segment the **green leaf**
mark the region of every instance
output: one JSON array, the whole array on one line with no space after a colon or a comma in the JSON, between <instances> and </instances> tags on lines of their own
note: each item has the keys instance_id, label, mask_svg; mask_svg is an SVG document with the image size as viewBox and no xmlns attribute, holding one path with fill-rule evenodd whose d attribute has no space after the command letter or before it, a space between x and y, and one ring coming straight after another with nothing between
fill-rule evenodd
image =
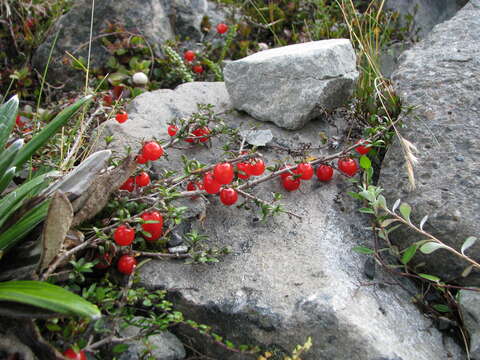
<instances>
[{"instance_id":1,"label":"green leaf","mask_svg":"<svg viewBox=\"0 0 480 360\"><path fill-rule=\"evenodd\" d=\"M0 283L0 301L8 301L21 303L30 305L62 314L86 317L93 319L100 318L101 314L97 306L92 304L81 297L68 291L63 288L46 282L34 281L9 281Z\"/></svg>"},{"instance_id":2,"label":"green leaf","mask_svg":"<svg viewBox=\"0 0 480 360\"><path fill-rule=\"evenodd\" d=\"M463 255L465 251L469 248L474 245L477 240L477 238L472 236L469 236L464 242L461 248L461 252Z\"/></svg>"},{"instance_id":3,"label":"green leaf","mask_svg":"<svg viewBox=\"0 0 480 360\"><path fill-rule=\"evenodd\" d=\"M360 165L363 169L367 170L367 169L371 168L371 162L369 158L365 155L362 155L360 158Z\"/></svg>"},{"instance_id":4,"label":"green leaf","mask_svg":"<svg viewBox=\"0 0 480 360\"><path fill-rule=\"evenodd\" d=\"M377 206L382 209L386 209L387 207L386 200L384 196L383 195L379 195L377 199Z\"/></svg>"},{"instance_id":5,"label":"green leaf","mask_svg":"<svg viewBox=\"0 0 480 360\"><path fill-rule=\"evenodd\" d=\"M375 214L374 210L370 208L367 208L363 207L365 208L361 208L360 207L359 212L364 213L371 214Z\"/></svg>"},{"instance_id":6,"label":"green leaf","mask_svg":"<svg viewBox=\"0 0 480 360\"><path fill-rule=\"evenodd\" d=\"M419 273L418 275L423 278L434 282L439 282L440 280L440 278L436 276L427 274Z\"/></svg>"},{"instance_id":7,"label":"green leaf","mask_svg":"<svg viewBox=\"0 0 480 360\"><path fill-rule=\"evenodd\" d=\"M410 222L411 207L410 205L406 203L402 203L399 209L402 216L406 221Z\"/></svg>"},{"instance_id":8,"label":"green leaf","mask_svg":"<svg viewBox=\"0 0 480 360\"><path fill-rule=\"evenodd\" d=\"M363 254L368 254L366 255L374 254L375 252L375 251L369 248L362 246L355 246L357 247L353 247L352 250L358 253Z\"/></svg>"},{"instance_id":9,"label":"green leaf","mask_svg":"<svg viewBox=\"0 0 480 360\"><path fill-rule=\"evenodd\" d=\"M122 353L128 350L129 345L127 344L118 344L114 346L112 350L114 351L112 352L119 354L117 353Z\"/></svg>"},{"instance_id":10,"label":"green leaf","mask_svg":"<svg viewBox=\"0 0 480 360\"><path fill-rule=\"evenodd\" d=\"M4 174L6 170L12 167L11 165L14 159L18 152L22 147L24 143L23 139L19 139L14 142L6 149L1 153L0 162L0 177Z\"/></svg>"},{"instance_id":11,"label":"green leaf","mask_svg":"<svg viewBox=\"0 0 480 360\"><path fill-rule=\"evenodd\" d=\"M436 310L443 313L447 313L452 311L447 305L441 304L436 304L432 306L435 310Z\"/></svg>"},{"instance_id":12,"label":"green leaf","mask_svg":"<svg viewBox=\"0 0 480 360\"><path fill-rule=\"evenodd\" d=\"M381 221L383 222L379 225L384 228L387 227L393 223L398 222L396 221L400 221L396 219L387 219L383 221Z\"/></svg>"},{"instance_id":13,"label":"green leaf","mask_svg":"<svg viewBox=\"0 0 480 360\"><path fill-rule=\"evenodd\" d=\"M464 270L461 275L462 277L466 277L470 274L474 267L473 263L472 265L471 265L464 269Z\"/></svg>"},{"instance_id":14,"label":"green leaf","mask_svg":"<svg viewBox=\"0 0 480 360\"><path fill-rule=\"evenodd\" d=\"M63 110L40 132L33 137L18 153L12 165L17 167L18 169L40 148L63 126L64 126L73 115L86 104L90 102L92 97L89 95L77 101L77 102Z\"/></svg>"},{"instance_id":15,"label":"green leaf","mask_svg":"<svg viewBox=\"0 0 480 360\"><path fill-rule=\"evenodd\" d=\"M395 212L398 207L400 204L401 200L399 199L397 199L392 208L392 212Z\"/></svg>"},{"instance_id":16,"label":"green leaf","mask_svg":"<svg viewBox=\"0 0 480 360\"><path fill-rule=\"evenodd\" d=\"M442 244L435 242L431 241L424 244L420 247L420 251L425 254L430 254L437 250L441 248L445 248L446 246Z\"/></svg>"},{"instance_id":17,"label":"green leaf","mask_svg":"<svg viewBox=\"0 0 480 360\"><path fill-rule=\"evenodd\" d=\"M18 96L15 95L11 98L5 103L0 106L0 155L4 148L13 129L15 122L15 118L17 114L18 110L19 102Z\"/></svg>"},{"instance_id":18,"label":"green leaf","mask_svg":"<svg viewBox=\"0 0 480 360\"><path fill-rule=\"evenodd\" d=\"M423 227L428 219L428 215L427 215L423 217L420 223L420 226L419 226L422 231L423 229Z\"/></svg>"},{"instance_id":19,"label":"green leaf","mask_svg":"<svg viewBox=\"0 0 480 360\"><path fill-rule=\"evenodd\" d=\"M0 177L0 194L6 189L12 180L16 172L16 167L13 167L9 169Z\"/></svg>"},{"instance_id":20,"label":"green leaf","mask_svg":"<svg viewBox=\"0 0 480 360\"><path fill-rule=\"evenodd\" d=\"M401 262L405 265L412 259L416 252L419 246L418 244L413 244L405 250L401 259Z\"/></svg>"},{"instance_id":21,"label":"green leaf","mask_svg":"<svg viewBox=\"0 0 480 360\"><path fill-rule=\"evenodd\" d=\"M348 195L355 199L359 200L363 200L363 197L359 194L355 192L347 192Z\"/></svg>"}]
</instances>

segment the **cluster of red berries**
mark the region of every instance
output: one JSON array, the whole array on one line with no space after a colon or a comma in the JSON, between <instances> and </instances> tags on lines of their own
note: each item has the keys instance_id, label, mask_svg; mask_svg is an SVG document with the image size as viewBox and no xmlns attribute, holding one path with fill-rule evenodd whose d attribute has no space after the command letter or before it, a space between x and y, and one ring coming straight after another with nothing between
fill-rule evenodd
<instances>
[{"instance_id":1,"label":"cluster of red berries","mask_svg":"<svg viewBox=\"0 0 480 360\"><path fill-rule=\"evenodd\" d=\"M204 127L199 127L192 131L192 132L188 137L184 139L185 142L192 143L196 143L201 142L203 143L208 141L210 133L211 133L210 129L206 126L202 126ZM168 134L172 137L176 135L178 131L178 127L176 125L172 124L170 125L169 125L167 130Z\"/></svg>"}]
</instances>

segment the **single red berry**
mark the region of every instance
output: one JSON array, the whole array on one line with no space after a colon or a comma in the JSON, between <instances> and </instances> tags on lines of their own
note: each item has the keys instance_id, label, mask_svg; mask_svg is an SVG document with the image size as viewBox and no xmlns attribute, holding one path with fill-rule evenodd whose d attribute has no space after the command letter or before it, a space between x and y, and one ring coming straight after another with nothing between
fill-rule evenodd
<instances>
[{"instance_id":1,"label":"single red berry","mask_svg":"<svg viewBox=\"0 0 480 360\"><path fill-rule=\"evenodd\" d=\"M196 53L191 50L187 50L186 52L185 50L184 57L185 61L190 62L194 61L196 57Z\"/></svg>"},{"instance_id":2,"label":"single red berry","mask_svg":"<svg viewBox=\"0 0 480 360\"><path fill-rule=\"evenodd\" d=\"M144 154L138 154L136 158L136 162L139 164L144 164L148 162L148 160L142 155Z\"/></svg>"},{"instance_id":3,"label":"single red berry","mask_svg":"<svg viewBox=\"0 0 480 360\"><path fill-rule=\"evenodd\" d=\"M178 127L177 126L172 124L168 126L168 131L167 129L169 136L175 136L178 131Z\"/></svg>"},{"instance_id":4,"label":"single red berry","mask_svg":"<svg viewBox=\"0 0 480 360\"><path fill-rule=\"evenodd\" d=\"M115 99L117 99L121 98L124 90L124 87L121 85L117 85L115 86L114 86L112 91L114 100Z\"/></svg>"},{"instance_id":5,"label":"single red berry","mask_svg":"<svg viewBox=\"0 0 480 360\"><path fill-rule=\"evenodd\" d=\"M300 178L302 180L309 180L313 177L314 173L314 170L311 164L307 163L302 163L298 165L294 172L296 174L301 175Z\"/></svg>"},{"instance_id":6,"label":"single red berry","mask_svg":"<svg viewBox=\"0 0 480 360\"><path fill-rule=\"evenodd\" d=\"M203 181L203 187L207 193L212 194L217 194L221 187L221 184L217 181L212 172L208 172L204 174Z\"/></svg>"},{"instance_id":7,"label":"single red berry","mask_svg":"<svg viewBox=\"0 0 480 360\"><path fill-rule=\"evenodd\" d=\"M127 246L133 243L133 242L135 238L135 231L127 225L119 225L115 230L113 236L115 243L120 246Z\"/></svg>"},{"instance_id":8,"label":"single red berry","mask_svg":"<svg viewBox=\"0 0 480 360\"><path fill-rule=\"evenodd\" d=\"M97 254L96 259L97 260L98 260L97 264L95 266L96 269L100 269L102 270L107 268L111 266L113 254L110 252L105 251L103 255L99 253Z\"/></svg>"},{"instance_id":9,"label":"single red berry","mask_svg":"<svg viewBox=\"0 0 480 360\"><path fill-rule=\"evenodd\" d=\"M121 190L125 190L131 192L134 190L134 179L133 177L129 177L119 189Z\"/></svg>"},{"instance_id":10,"label":"single red berry","mask_svg":"<svg viewBox=\"0 0 480 360\"><path fill-rule=\"evenodd\" d=\"M136 260L133 256L129 255L122 255L119 259L117 263L117 268L119 272L124 274L126 275L130 275L134 270L137 264Z\"/></svg>"},{"instance_id":11,"label":"single red berry","mask_svg":"<svg viewBox=\"0 0 480 360\"><path fill-rule=\"evenodd\" d=\"M220 163L215 166L214 169L213 173L215 180L219 183L223 185L230 184L232 181L234 177L234 170L233 166L229 163Z\"/></svg>"},{"instance_id":12,"label":"single red berry","mask_svg":"<svg viewBox=\"0 0 480 360\"><path fill-rule=\"evenodd\" d=\"M291 174L295 172L291 170L285 172L280 175L281 179L283 180L290 175L293 175ZM284 170L284 169L293 167L294 166L290 164L286 164L286 166L284 166L279 170Z\"/></svg>"},{"instance_id":13,"label":"single red berry","mask_svg":"<svg viewBox=\"0 0 480 360\"><path fill-rule=\"evenodd\" d=\"M150 236L143 236L148 241L154 241L161 237L163 233L163 216L157 211L151 211L145 213L140 216L144 221L157 221L154 223L148 223L142 224L142 229L150 234Z\"/></svg>"},{"instance_id":14,"label":"single red berry","mask_svg":"<svg viewBox=\"0 0 480 360\"><path fill-rule=\"evenodd\" d=\"M154 161L158 159L164 154L164 150L163 149L157 142L153 141L148 141L150 142L145 143L142 149L142 154L145 159L152 161Z\"/></svg>"},{"instance_id":15,"label":"single red berry","mask_svg":"<svg viewBox=\"0 0 480 360\"><path fill-rule=\"evenodd\" d=\"M69 348L62 354L66 357L70 359L79 360L87 360L87 358L85 352L83 351L76 352L71 348Z\"/></svg>"},{"instance_id":16,"label":"single red berry","mask_svg":"<svg viewBox=\"0 0 480 360\"><path fill-rule=\"evenodd\" d=\"M195 191L197 190L197 186L195 182L192 181L188 183L186 188L188 192L189 191Z\"/></svg>"},{"instance_id":17,"label":"single red berry","mask_svg":"<svg viewBox=\"0 0 480 360\"><path fill-rule=\"evenodd\" d=\"M123 112L120 112L116 114L116 118L117 122L122 123L126 122L128 118L128 114L127 113L122 111Z\"/></svg>"},{"instance_id":18,"label":"single red berry","mask_svg":"<svg viewBox=\"0 0 480 360\"><path fill-rule=\"evenodd\" d=\"M204 128L200 128L200 131L198 136L200 136L199 141L203 143L207 141L208 141L209 137L208 136L210 133L210 129L207 127L202 127Z\"/></svg>"},{"instance_id":19,"label":"single red berry","mask_svg":"<svg viewBox=\"0 0 480 360\"><path fill-rule=\"evenodd\" d=\"M195 73L200 74L204 72L204 70L202 66L200 65L194 65L193 68L192 68Z\"/></svg>"},{"instance_id":20,"label":"single red berry","mask_svg":"<svg viewBox=\"0 0 480 360\"><path fill-rule=\"evenodd\" d=\"M288 191L292 191L297 190L300 186L300 179L295 177L291 175L289 175L283 179L282 182L283 187Z\"/></svg>"},{"instance_id":21,"label":"single red berry","mask_svg":"<svg viewBox=\"0 0 480 360\"><path fill-rule=\"evenodd\" d=\"M237 174L238 178L245 180L250 178L250 176L249 174L251 170L249 169L251 165L249 165L251 164L246 162L242 162L237 164Z\"/></svg>"},{"instance_id":22,"label":"single red berry","mask_svg":"<svg viewBox=\"0 0 480 360\"><path fill-rule=\"evenodd\" d=\"M109 94L107 94L103 96L103 101L105 106L111 106L113 102L113 99L111 95Z\"/></svg>"},{"instance_id":23,"label":"single red berry","mask_svg":"<svg viewBox=\"0 0 480 360\"><path fill-rule=\"evenodd\" d=\"M263 160L258 158L256 158L250 163L250 167L248 168L249 172L248 174L252 176L259 176L263 174L265 170L265 164Z\"/></svg>"},{"instance_id":24,"label":"single red berry","mask_svg":"<svg viewBox=\"0 0 480 360\"><path fill-rule=\"evenodd\" d=\"M350 177L354 176L357 173L358 169L357 163L351 158L343 158L338 160L338 166L339 170L343 172L346 175Z\"/></svg>"},{"instance_id":25,"label":"single red berry","mask_svg":"<svg viewBox=\"0 0 480 360\"><path fill-rule=\"evenodd\" d=\"M142 187L146 186L150 184L150 176L145 172L141 172L140 174L135 177L135 182L138 187Z\"/></svg>"},{"instance_id":26,"label":"single red berry","mask_svg":"<svg viewBox=\"0 0 480 360\"><path fill-rule=\"evenodd\" d=\"M331 180L333 176L334 170L333 172L333 168L327 165L322 164L317 168L316 173L317 177L320 181L324 181L325 182Z\"/></svg>"},{"instance_id":27,"label":"single red berry","mask_svg":"<svg viewBox=\"0 0 480 360\"><path fill-rule=\"evenodd\" d=\"M216 28L217 32L217 33L222 34L226 33L227 32L229 28L226 24L222 23L219 23Z\"/></svg>"},{"instance_id":28,"label":"single red berry","mask_svg":"<svg viewBox=\"0 0 480 360\"><path fill-rule=\"evenodd\" d=\"M22 120L21 116L19 115L17 115L16 118L16 125L20 128L24 127L25 125L25 124Z\"/></svg>"},{"instance_id":29,"label":"single red berry","mask_svg":"<svg viewBox=\"0 0 480 360\"><path fill-rule=\"evenodd\" d=\"M366 147L371 144L368 142L364 142L364 144L362 145L357 146L355 149L355 151L361 155L366 155L371 149L371 147ZM363 140L359 140L357 143L361 142Z\"/></svg>"},{"instance_id":30,"label":"single red berry","mask_svg":"<svg viewBox=\"0 0 480 360\"><path fill-rule=\"evenodd\" d=\"M238 192L231 188L225 188L227 189L222 189L220 193L220 198L221 202L225 205L230 206L236 203L238 199Z\"/></svg>"}]
</instances>

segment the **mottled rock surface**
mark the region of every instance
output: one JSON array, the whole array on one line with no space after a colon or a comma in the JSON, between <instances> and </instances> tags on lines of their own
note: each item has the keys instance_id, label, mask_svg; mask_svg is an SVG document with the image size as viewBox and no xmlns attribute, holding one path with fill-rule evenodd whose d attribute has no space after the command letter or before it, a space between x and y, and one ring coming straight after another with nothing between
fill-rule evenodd
<instances>
[{"instance_id":1,"label":"mottled rock surface","mask_svg":"<svg viewBox=\"0 0 480 360\"><path fill-rule=\"evenodd\" d=\"M460 290L459 303L465 327L470 335L470 354L471 358L476 360L480 359L480 293L471 291L464 290Z\"/></svg>"},{"instance_id":2,"label":"mottled rock surface","mask_svg":"<svg viewBox=\"0 0 480 360\"><path fill-rule=\"evenodd\" d=\"M459 250L467 236L479 236L480 230L480 102L480 0L472 0L452 19L435 27L428 37L402 55L400 68L393 74L394 86L406 109L414 107L413 111L405 111L402 115L405 126L401 131L404 137L415 143L420 151L418 155L420 162L415 171L417 186L414 191L410 191L401 147L397 140L388 151L381 169L380 182L391 205L399 197L412 205L414 218L417 224L424 215L430 215L425 229ZM434 254L425 256L418 255L413 259L414 263L426 262L427 266L421 271L435 274L448 281L458 281L471 285L480 285L479 272L473 272L467 280L460 277L467 264L444 250L437 250ZM413 233L397 230L391 234L393 240L403 248L423 238ZM480 242L466 252L476 260L480 260Z\"/></svg>"},{"instance_id":3,"label":"mottled rock surface","mask_svg":"<svg viewBox=\"0 0 480 360\"><path fill-rule=\"evenodd\" d=\"M333 110L346 102L351 95L358 75L355 54L350 41L346 39L334 39L298 44L262 51L239 60L228 62L224 70L225 82L234 108L244 111L258 120L273 122L280 127L288 129L300 129L309 121L321 115L325 111Z\"/></svg>"},{"instance_id":4,"label":"mottled rock surface","mask_svg":"<svg viewBox=\"0 0 480 360\"><path fill-rule=\"evenodd\" d=\"M153 289L173 289L176 306L186 317L211 326L215 332L238 344L254 344L291 351L295 345L304 343L309 335L313 338L313 347L303 359L308 360L333 359L337 360L410 359L422 360L460 358L459 348L447 351L442 343L442 336L411 303L411 295L397 286L361 286L370 280L363 275L364 257L352 252L351 247L370 241L371 233L365 230L369 221L360 214L345 192L354 188L338 176L325 185L315 181L303 182L300 192L286 193L277 181L264 183L253 192L265 200L271 200L271 192L282 192L284 208L303 217L300 221L283 214L262 223L254 204L249 211L223 206L216 197L210 197L202 222L191 222L191 228L209 236L207 245L213 247L229 246L233 252L214 265L188 265L180 261L150 261L139 269L140 285ZM126 144L138 149L140 140L153 137L167 138L167 123L176 117L187 116L196 110L196 103L214 104L217 113L232 109L224 83L188 83L173 90L163 90L142 94L133 101L128 109L130 120L122 125L110 120L104 124L104 135L114 134L113 148L121 151ZM338 137L340 120L334 126L324 121L311 121L298 133L283 130L270 123L259 122L234 112L222 115L228 125L242 130L254 126L271 130L273 137L272 144L291 150L298 147L301 141L319 145L319 132ZM161 171L167 168L181 168L180 153L209 164L222 158L220 140L214 140L212 147L183 145L189 149L168 151L169 163L163 159L154 163L154 170ZM257 358L227 352L222 348L208 345L203 338L195 346L216 359L242 359ZM261 151L269 162L280 155L267 147ZM375 281L382 283L385 279L378 269Z\"/></svg>"}]
</instances>

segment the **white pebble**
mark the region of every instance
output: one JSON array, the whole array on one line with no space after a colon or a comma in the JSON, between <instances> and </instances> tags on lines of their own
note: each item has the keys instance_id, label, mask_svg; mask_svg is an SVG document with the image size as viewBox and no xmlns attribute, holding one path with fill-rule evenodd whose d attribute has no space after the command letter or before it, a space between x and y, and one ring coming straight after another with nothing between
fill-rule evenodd
<instances>
[{"instance_id":1,"label":"white pebble","mask_svg":"<svg viewBox=\"0 0 480 360\"><path fill-rule=\"evenodd\" d=\"M146 74L142 72L137 72L132 76L132 80L135 85L139 85L142 86L147 84L149 80Z\"/></svg>"}]
</instances>

